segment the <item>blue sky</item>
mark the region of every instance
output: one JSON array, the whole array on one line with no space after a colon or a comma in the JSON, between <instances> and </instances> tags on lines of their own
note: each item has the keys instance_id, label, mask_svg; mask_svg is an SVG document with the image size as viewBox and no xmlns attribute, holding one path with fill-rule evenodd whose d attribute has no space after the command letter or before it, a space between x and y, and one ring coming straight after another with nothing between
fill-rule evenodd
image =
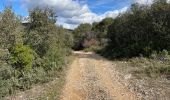
<instances>
[{"instance_id":1,"label":"blue sky","mask_svg":"<svg viewBox=\"0 0 170 100\"><path fill-rule=\"evenodd\" d=\"M102 13L107 12L105 11L110 11L120 9L127 6L131 5L132 0L131 2L131 0L88 0L88 4L90 8L93 12L101 14Z\"/></svg>"},{"instance_id":2,"label":"blue sky","mask_svg":"<svg viewBox=\"0 0 170 100\"><path fill-rule=\"evenodd\" d=\"M107 11L115 10L120 9L126 6L129 6L130 5L132 1L130 0L86 0L88 1L83 0L83 4L86 4L84 3L88 4L89 7L91 11L95 12L93 13L101 14L106 12ZM28 14L27 9L23 7L22 8L22 4L20 0L1 0L0 5L0 11L2 11L3 10L5 6L11 6L12 4L13 9L16 13L21 15L23 16L27 16Z\"/></svg>"},{"instance_id":3,"label":"blue sky","mask_svg":"<svg viewBox=\"0 0 170 100\"><path fill-rule=\"evenodd\" d=\"M22 16L28 16L28 9L33 8L37 6L42 6L40 7L48 6L53 8L56 12L58 15L58 20L57 24L61 25L66 28L72 29L76 27L80 24L83 23L87 23L98 22L107 17L111 17L114 18L121 13L125 12L128 8L133 2L143 3L147 1L145 0L1 0L0 3L0 11L2 11L3 10L5 6L12 6L15 13Z\"/></svg>"},{"instance_id":4,"label":"blue sky","mask_svg":"<svg viewBox=\"0 0 170 100\"><path fill-rule=\"evenodd\" d=\"M27 16L28 14L26 9L24 10L21 6L21 5L20 1L15 0L14 2L6 0L1 0L0 5L0 11L2 11L3 10L5 6L12 6L13 9L15 13L16 13L23 16Z\"/></svg>"}]
</instances>

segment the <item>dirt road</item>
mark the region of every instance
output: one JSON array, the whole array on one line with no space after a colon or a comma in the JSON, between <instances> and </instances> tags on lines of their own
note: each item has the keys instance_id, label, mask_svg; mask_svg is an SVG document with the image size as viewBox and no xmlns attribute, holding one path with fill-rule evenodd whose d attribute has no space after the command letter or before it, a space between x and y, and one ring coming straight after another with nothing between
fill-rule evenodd
<instances>
[{"instance_id":1,"label":"dirt road","mask_svg":"<svg viewBox=\"0 0 170 100\"><path fill-rule=\"evenodd\" d=\"M68 71L66 80L66 84L63 91L63 96L62 94L61 100L137 100L135 93L131 92L127 87L120 83L118 79L117 74L113 72L114 71L110 69L110 67L114 67L115 65L109 61L108 61L97 55L92 53L76 52L74 52L76 56L76 58L75 60L70 67L70 68Z\"/></svg>"}]
</instances>

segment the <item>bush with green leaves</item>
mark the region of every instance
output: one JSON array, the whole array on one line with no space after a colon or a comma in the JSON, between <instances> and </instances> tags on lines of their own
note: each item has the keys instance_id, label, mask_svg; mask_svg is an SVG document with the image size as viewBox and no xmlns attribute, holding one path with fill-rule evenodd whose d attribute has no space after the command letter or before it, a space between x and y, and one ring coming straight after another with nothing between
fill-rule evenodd
<instances>
[{"instance_id":1,"label":"bush with green leaves","mask_svg":"<svg viewBox=\"0 0 170 100\"><path fill-rule=\"evenodd\" d=\"M73 49L77 50L81 50L85 48L83 45L85 40L86 41L87 41L93 38L94 36L94 35L91 30L92 29L92 25L86 23L84 24L79 25L75 30L74 28L73 34L74 38L74 42Z\"/></svg>"},{"instance_id":2,"label":"bush with green leaves","mask_svg":"<svg viewBox=\"0 0 170 100\"><path fill-rule=\"evenodd\" d=\"M170 4L165 1L167 0L158 0L151 5L151 6L135 4L132 5L130 10L114 19L113 23L109 26L108 32L107 36L109 40L108 45L106 49L106 53L104 54L108 53L108 56L113 57L120 57L118 58L125 57L132 57L141 55L141 54L145 56L150 56L154 50L158 52L166 49L169 53L170 51Z\"/></svg>"},{"instance_id":3,"label":"bush with green leaves","mask_svg":"<svg viewBox=\"0 0 170 100\"><path fill-rule=\"evenodd\" d=\"M81 50L90 48L94 46L99 46L103 47L106 46L108 39L107 37L108 27L113 23L114 19L112 18L106 18L104 19L100 22L94 22L92 25L87 23L81 24L76 28L73 30L74 42L73 49L77 50Z\"/></svg>"},{"instance_id":4,"label":"bush with green leaves","mask_svg":"<svg viewBox=\"0 0 170 100\"><path fill-rule=\"evenodd\" d=\"M56 26L56 15L53 11L48 8L40 9L41 8L36 8L31 11L30 12L30 17L31 21L30 23L30 27L27 28L27 34L25 34L25 39L26 37L25 44L32 46L31 47L37 54L41 59L45 59L47 61L45 61L46 63L45 70L49 70L53 68L52 67L60 69L61 68L58 68L63 66L63 62L65 62L65 58L69 53L70 55L70 49L72 45L73 41L72 35L67 31L64 29L60 27Z\"/></svg>"},{"instance_id":5,"label":"bush with green leaves","mask_svg":"<svg viewBox=\"0 0 170 100\"><path fill-rule=\"evenodd\" d=\"M26 46L22 44L19 44L15 45L16 46L10 48L9 51L11 55L10 58L10 62L13 67L19 70L25 70L25 71L33 69L32 68L32 67L34 59L34 53L32 49L28 46Z\"/></svg>"},{"instance_id":6,"label":"bush with green leaves","mask_svg":"<svg viewBox=\"0 0 170 100\"><path fill-rule=\"evenodd\" d=\"M30 12L30 22L28 26L23 27L19 19L12 10L11 8L6 8L0 15L0 98L13 94L18 91L23 90L29 89L35 84L47 82L51 80L58 75L58 72L62 70L65 63L66 58L71 52L71 48L73 43L73 39L72 34L68 31L61 27L56 26L56 15L51 9L47 8L42 9L38 8L32 9Z\"/></svg>"},{"instance_id":7,"label":"bush with green leaves","mask_svg":"<svg viewBox=\"0 0 170 100\"><path fill-rule=\"evenodd\" d=\"M132 67L133 66L135 70L136 68L135 73L140 75L143 74L144 74L150 77L159 77L164 76L169 78L170 72L170 56L166 50L161 51L163 52L153 52L151 56L149 57L151 58L139 57L133 58L129 60L129 61Z\"/></svg>"},{"instance_id":8,"label":"bush with green leaves","mask_svg":"<svg viewBox=\"0 0 170 100\"><path fill-rule=\"evenodd\" d=\"M4 61L0 60L0 66L1 64L0 69L0 99L5 96L10 94L14 93L13 85L14 81L13 83L12 78L14 74L13 67L12 69L11 65L8 64Z\"/></svg>"},{"instance_id":9,"label":"bush with green leaves","mask_svg":"<svg viewBox=\"0 0 170 100\"><path fill-rule=\"evenodd\" d=\"M167 50L163 50L162 52L158 52L158 54L155 50L151 55L150 58L161 61L164 63L170 63L170 55Z\"/></svg>"},{"instance_id":10,"label":"bush with green leaves","mask_svg":"<svg viewBox=\"0 0 170 100\"><path fill-rule=\"evenodd\" d=\"M23 42L23 38L22 37L24 33L24 29L22 25L21 24L20 19L12 10L12 8L8 7L6 7L2 13L0 15L0 49L7 49L18 43L22 43Z\"/></svg>"}]
</instances>

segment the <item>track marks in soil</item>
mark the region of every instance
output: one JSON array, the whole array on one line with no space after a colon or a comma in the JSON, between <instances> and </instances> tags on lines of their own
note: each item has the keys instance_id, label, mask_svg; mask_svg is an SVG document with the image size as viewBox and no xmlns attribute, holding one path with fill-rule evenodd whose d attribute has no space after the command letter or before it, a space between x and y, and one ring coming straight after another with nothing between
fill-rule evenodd
<instances>
[{"instance_id":1,"label":"track marks in soil","mask_svg":"<svg viewBox=\"0 0 170 100\"><path fill-rule=\"evenodd\" d=\"M61 96L61 100L135 100L137 99L135 94L131 92L123 85L122 85L116 77L116 73L115 73L108 67L113 67L112 63L106 60L105 60L99 56L92 53L76 52L75 53L77 57L70 67L70 69L67 74L66 83L66 84L63 90L63 95Z\"/></svg>"}]
</instances>

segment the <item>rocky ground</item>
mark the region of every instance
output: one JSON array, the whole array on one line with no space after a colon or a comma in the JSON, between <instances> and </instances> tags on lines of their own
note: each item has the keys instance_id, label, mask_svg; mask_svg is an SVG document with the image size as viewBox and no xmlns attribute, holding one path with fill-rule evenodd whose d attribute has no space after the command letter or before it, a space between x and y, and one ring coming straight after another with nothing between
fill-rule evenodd
<instances>
[{"instance_id":1,"label":"rocky ground","mask_svg":"<svg viewBox=\"0 0 170 100\"><path fill-rule=\"evenodd\" d=\"M117 65L116 66L114 69L112 66L112 70L115 70L116 68L116 71L119 77L120 82L127 86L129 89L135 92L136 92L137 96L141 98L141 100L170 100L170 80L164 77L158 77L154 78L148 77L142 74L134 73L139 68L135 68L131 66L130 65L128 62L119 61L115 61L113 62Z\"/></svg>"},{"instance_id":2,"label":"rocky ground","mask_svg":"<svg viewBox=\"0 0 170 100\"><path fill-rule=\"evenodd\" d=\"M112 69L113 66L113 69L115 65L112 62L108 61L97 55L92 53L76 52L75 53L77 56L76 60L73 63L70 67L70 69L68 72L66 80L66 84L64 89L63 91L63 95L61 96L61 100L135 100L139 99L136 94L135 92L129 90L128 87L127 87L119 81L119 77L117 73L113 70Z\"/></svg>"}]
</instances>

